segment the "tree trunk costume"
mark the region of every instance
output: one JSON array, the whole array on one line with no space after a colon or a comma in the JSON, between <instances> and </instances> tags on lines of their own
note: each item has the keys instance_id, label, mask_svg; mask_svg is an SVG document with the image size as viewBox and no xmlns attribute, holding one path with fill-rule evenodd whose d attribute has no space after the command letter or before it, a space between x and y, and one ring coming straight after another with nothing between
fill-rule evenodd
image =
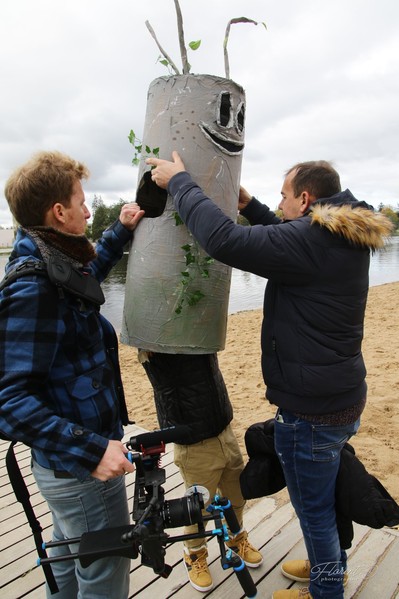
<instances>
[{"instance_id":1,"label":"tree trunk costume","mask_svg":"<svg viewBox=\"0 0 399 599\"><path fill-rule=\"evenodd\" d=\"M152 182L149 167L141 163L136 201L147 213L137 229L130 249L121 340L139 349L140 358L153 387L159 425L163 427L180 424L189 425L191 436L175 446L175 460L187 485L198 484L208 487L212 497L218 487L231 500L241 525L244 502L239 485L239 475L243 467L241 452L230 426L233 411L217 360L217 352L224 349L231 273L231 268L209 258L183 224L177 218L172 199ZM143 144L150 152L159 147L159 157L170 158L173 150L178 151L188 168L227 216L236 219L244 136L245 98L243 89L231 80L207 75L177 75L170 77L161 77L152 82L149 89ZM192 546L198 545L198 540L186 542Z\"/></svg>"}]
</instances>

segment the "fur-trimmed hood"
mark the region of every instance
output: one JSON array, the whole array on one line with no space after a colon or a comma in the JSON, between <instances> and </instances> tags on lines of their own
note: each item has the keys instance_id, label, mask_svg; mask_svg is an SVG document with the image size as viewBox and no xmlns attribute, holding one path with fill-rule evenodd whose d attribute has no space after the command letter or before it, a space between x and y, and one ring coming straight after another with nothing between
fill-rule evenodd
<instances>
[{"instance_id":1,"label":"fur-trimmed hood","mask_svg":"<svg viewBox=\"0 0 399 599\"><path fill-rule=\"evenodd\" d=\"M345 191L325 200L319 200L311 207L309 213L312 224L317 224L328 229L331 233L340 235L356 246L367 247L372 250L376 250L384 246L388 237L392 233L393 225L391 221L381 213L374 211L373 207L363 202L357 201L349 190Z\"/></svg>"}]
</instances>

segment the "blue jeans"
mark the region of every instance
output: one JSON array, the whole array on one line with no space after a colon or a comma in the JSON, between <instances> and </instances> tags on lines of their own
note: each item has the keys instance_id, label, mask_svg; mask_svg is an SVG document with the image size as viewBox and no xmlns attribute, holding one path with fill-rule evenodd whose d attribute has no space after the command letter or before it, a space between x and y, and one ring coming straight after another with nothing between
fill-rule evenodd
<instances>
[{"instance_id":1,"label":"blue jeans","mask_svg":"<svg viewBox=\"0 0 399 599\"><path fill-rule=\"evenodd\" d=\"M360 419L349 425L342 426L314 424L304 420L285 410L278 409L275 420L275 448L283 469L291 501L300 522L311 567L311 577L309 591L313 599L322 599L326 598L343 599L343 575L346 568L346 552L341 550L336 522L335 501L335 487L340 461L340 452L348 439L358 431Z\"/></svg>"},{"instance_id":2,"label":"blue jeans","mask_svg":"<svg viewBox=\"0 0 399 599\"><path fill-rule=\"evenodd\" d=\"M40 491L47 502L52 514L53 522L53 540L80 537L83 533L126 524L130 524L124 476L103 482L91 477L82 483L74 478L55 478L54 472L33 462L32 471ZM58 593L53 595L46 589L47 597L53 599L107 599L114 598L123 599L128 598L130 559L121 557L106 557L98 560L86 568L82 567L79 560L62 561L51 564L59 589ZM51 556L76 552L78 548L76 544L52 548L48 551Z\"/></svg>"}]
</instances>

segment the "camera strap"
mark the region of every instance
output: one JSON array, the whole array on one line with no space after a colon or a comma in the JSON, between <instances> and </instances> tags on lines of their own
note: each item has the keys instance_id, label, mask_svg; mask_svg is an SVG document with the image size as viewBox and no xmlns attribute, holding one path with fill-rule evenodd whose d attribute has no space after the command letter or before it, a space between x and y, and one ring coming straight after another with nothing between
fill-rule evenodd
<instances>
[{"instance_id":1,"label":"camera strap","mask_svg":"<svg viewBox=\"0 0 399 599\"><path fill-rule=\"evenodd\" d=\"M59 290L62 298L64 290L79 298L96 306L102 305L105 301L104 295L99 282L87 271L79 269L66 261L50 256L47 265L45 262L32 259L25 260L14 269L6 274L0 284L0 291L5 287L20 277L34 274L47 276L50 280Z\"/></svg>"},{"instance_id":2,"label":"camera strap","mask_svg":"<svg viewBox=\"0 0 399 599\"><path fill-rule=\"evenodd\" d=\"M35 514L30 501L30 495L15 455L14 448L16 441L11 441L6 456L6 466L12 488L18 501L22 504L33 535L38 555L41 559L47 557L42 535L43 530ZM44 574L51 593L54 594L59 590L50 564L42 564Z\"/></svg>"}]
</instances>

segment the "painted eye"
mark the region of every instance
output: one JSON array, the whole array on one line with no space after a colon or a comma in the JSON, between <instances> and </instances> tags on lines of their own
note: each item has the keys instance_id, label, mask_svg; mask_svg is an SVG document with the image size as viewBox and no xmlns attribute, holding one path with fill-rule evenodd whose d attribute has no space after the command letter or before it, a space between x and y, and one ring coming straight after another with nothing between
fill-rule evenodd
<instances>
[{"instance_id":1,"label":"painted eye","mask_svg":"<svg viewBox=\"0 0 399 599\"><path fill-rule=\"evenodd\" d=\"M231 122L231 117L232 109L230 93L226 92L221 92L219 99L219 117L217 120L218 125L225 127L229 127Z\"/></svg>"},{"instance_id":2,"label":"painted eye","mask_svg":"<svg viewBox=\"0 0 399 599\"><path fill-rule=\"evenodd\" d=\"M236 126L238 133L242 133L244 129L245 121L245 107L244 103L241 103L237 114L237 121Z\"/></svg>"}]
</instances>

